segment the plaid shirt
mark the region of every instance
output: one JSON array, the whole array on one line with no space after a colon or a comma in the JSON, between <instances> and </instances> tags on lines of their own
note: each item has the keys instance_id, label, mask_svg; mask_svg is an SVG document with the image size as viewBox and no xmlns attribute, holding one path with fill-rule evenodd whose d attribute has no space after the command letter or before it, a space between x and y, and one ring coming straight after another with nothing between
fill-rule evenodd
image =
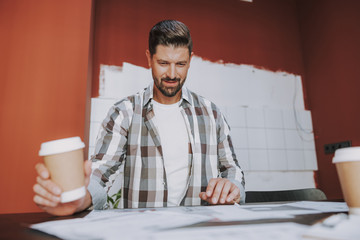
<instances>
[{"instance_id":1,"label":"plaid shirt","mask_svg":"<svg viewBox=\"0 0 360 240\"><path fill-rule=\"evenodd\" d=\"M103 122L96 142L95 155L91 157L91 161L101 161L100 166L93 171L88 189L91 195L95 209L106 209L107 192L112 183L110 176L116 173L120 166L124 163L124 179L122 192L124 200L124 208L163 207L167 207L167 183L162 152L161 140L154 122L154 113L151 100L153 96L153 85L138 93L116 103L109 111ZM228 179L238 186L241 192L241 202L245 203L245 186L244 175L236 159L229 134L230 129L224 117L213 103L183 87L182 89L181 112L184 117L190 140L189 147L189 158L190 168L187 186L181 205L196 205L207 204L198 197L200 192L205 191L210 179L219 177Z\"/></svg>"}]
</instances>

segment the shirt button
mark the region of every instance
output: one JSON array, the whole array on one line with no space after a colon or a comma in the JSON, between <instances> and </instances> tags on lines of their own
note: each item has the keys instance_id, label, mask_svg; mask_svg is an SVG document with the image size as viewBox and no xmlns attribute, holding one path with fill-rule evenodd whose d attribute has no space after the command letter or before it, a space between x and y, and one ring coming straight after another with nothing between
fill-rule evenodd
<instances>
[{"instance_id":1,"label":"shirt button","mask_svg":"<svg viewBox=\"0 0 360 240\"><path fill-rule=\"evenodd\" d=\"M163 185L165 185L165 182L162 182Z\"/></svg>"}]
</instances>

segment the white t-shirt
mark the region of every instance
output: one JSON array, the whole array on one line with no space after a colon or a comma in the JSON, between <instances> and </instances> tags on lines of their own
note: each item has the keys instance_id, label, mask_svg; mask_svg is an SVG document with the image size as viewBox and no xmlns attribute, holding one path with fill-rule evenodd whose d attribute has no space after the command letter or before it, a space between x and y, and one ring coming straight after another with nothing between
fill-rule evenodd
<instances>
[{"instance_id":1,"label":"white t-shirt","mask_svg":"<svg viewBox=\"0 0 360 240\"><path fill-rule=\"evenodd\" d=\"M153 100L153 106L156 126L159 132L163 154L168 188L168 206L179 206L185 192L189 173L189 161L188 157L189 147L189 138L183 115L181 114L179 106L180 102L168 105L159 103Z\"/></svg>"}]
</instances>

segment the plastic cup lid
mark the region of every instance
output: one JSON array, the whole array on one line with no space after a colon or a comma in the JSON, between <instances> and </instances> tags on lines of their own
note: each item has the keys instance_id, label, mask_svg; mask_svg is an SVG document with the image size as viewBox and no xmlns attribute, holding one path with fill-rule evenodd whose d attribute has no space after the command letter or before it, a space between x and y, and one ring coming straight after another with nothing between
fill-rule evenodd
<instances>
[{"instance_id":1,"label":"plastic cup lid","mask_svg":"<svg viewBox=\"0 0 360 240\"><path fill-rule=\"evenodd\" d=\"M333 158L333 163L343 162L354 161L360 161L360 147L349 147L345 148L337 149Z\"/></svg>"},{"instance_id":2,"label":"plastic cup lid","mask_svg":"<svg viewBox=\"0 0 360 240\"><path fill-rule=\"evenodd\" d=\"M85 144L81 141L80 137L70 137L72 138L67 138L56 140L45 142L41 144L41 147L39 152L39 156L43 156L57 154L66 152L80 149L85 147Z\"/></svg>"}]
</instances>

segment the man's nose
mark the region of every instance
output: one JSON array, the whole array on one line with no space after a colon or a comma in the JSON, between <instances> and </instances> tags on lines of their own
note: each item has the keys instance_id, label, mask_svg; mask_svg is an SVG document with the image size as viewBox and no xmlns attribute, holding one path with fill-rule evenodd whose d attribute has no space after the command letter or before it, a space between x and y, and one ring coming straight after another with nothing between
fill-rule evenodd
<instances>
[{"instance_id":1,"label":"man's nose","mask_svg":"<svg viewBox=\"0 0 360 240\"><path fill-rule=\"evenodd\" d=\"M174 64L170 64L170 65L167 72L167 76L172 79L174 79L176 76L176 68Z\"/></svg>"}]
</instances>

